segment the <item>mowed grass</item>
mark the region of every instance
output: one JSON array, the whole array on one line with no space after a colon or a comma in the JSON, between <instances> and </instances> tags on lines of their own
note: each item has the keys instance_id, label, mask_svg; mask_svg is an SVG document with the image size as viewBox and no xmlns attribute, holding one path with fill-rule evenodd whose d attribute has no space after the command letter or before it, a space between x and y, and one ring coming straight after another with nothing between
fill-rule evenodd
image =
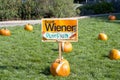
<instances>
[{"instance_id":1,"label":"mowed grass","mask_svg":"<svg viewBox=\"0 0 120 80\"><path fill-rule=\"evenodd\" d=\"M55 77L51 75L50 70L50 66L53 61L57 58L58 58L58 43L48 42L42 42L41 39L41 28L39 24L38 25L34 25L34 29L32 32L26 31L24 30L24 26L8 27L9 30L11 30L12 35L8 37L6 36L0 36L0 80L119 80L120 78L120 60L110 60L108 56L109 53L111 49L115 48L119 50L120 50L120 17L118 17L118 19L114 21L110 21L107 19L107 15L102 17L89 18L83 19L79 19L79 26L78 24L79 30L79 40L78 42L74 42L72 43L73 47L73 51L69 53L62 53L62 56L69 61L71 69L71 74L67 77L61 77L57 76ZM104 41L98 40L98 34L101 32L105 32L108 36L108 40Z\"/></svg>"}]
</instances>

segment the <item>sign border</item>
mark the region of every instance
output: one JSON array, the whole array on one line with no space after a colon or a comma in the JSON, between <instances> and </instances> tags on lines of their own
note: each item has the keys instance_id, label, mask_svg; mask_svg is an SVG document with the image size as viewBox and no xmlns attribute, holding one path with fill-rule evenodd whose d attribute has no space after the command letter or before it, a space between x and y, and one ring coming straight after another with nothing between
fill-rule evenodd
<instances>
[{"instance_id":1,"label":"sign border","mask_svg":"<svg viewBox=\"0 0 120 80\"><path fill-rule=\"evenodd\" d=\"M42 18L41 21L41 36L42 42L56 42L57 38L55 41L55 39L47 40L46 41L42 39L43 35L42 37L42 21L45 20L69 20L67 19L71 20L69 19L73 20L77 20L77 27L76 25L77 29L77 32L76 30L77 35L76 33L77 39L75 40L70 40L58 39L60 41L67 42L65 41L70 42L78 42L78 19L76 18Z\"/></svg>"}]
</instances>

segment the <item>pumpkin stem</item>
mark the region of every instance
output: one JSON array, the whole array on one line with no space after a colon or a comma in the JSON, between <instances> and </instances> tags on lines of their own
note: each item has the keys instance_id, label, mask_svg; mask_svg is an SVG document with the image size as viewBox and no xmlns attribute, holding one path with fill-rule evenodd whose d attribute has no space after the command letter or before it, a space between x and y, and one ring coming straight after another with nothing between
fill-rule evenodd
<instances>
[{"instance_id":1,"label":"pumpkin stem","mask_svg":"<svg viewBox=\"0 0 120 80\"><path fill-rule=\"evenodd\" d=\"M30 25L30 23L27 24Z\"/></svg>"},{"instance_id":2,"label":"pumpkin stem","mask_svg":"<svg viewBox=\"0 0 120 80\"><path fill-rule=\"evenodd\" d=\"M0 28L6 30L8 28L4 27L2 27Z\"/></svg>"},{"instance_id":3,"label":"pumpkin stem","mask_svg":"<svg viewBox=\"0 0 120 80\"><path fill-rule=\"evenodd\" d=\"M7 28L4 28L4 30L7 30Z\"/></svg>"}]
</instances>

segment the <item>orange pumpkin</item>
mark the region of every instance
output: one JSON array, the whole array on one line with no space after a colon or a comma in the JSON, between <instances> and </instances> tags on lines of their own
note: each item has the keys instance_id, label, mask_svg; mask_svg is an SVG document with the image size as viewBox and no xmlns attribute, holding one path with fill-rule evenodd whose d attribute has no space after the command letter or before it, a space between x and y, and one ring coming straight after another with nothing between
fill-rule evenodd
<instances>
[{"instance_id":1,"label":"orange pumpkin","mask_svg":"<svg viewBox=\"0 0 120 80\"><path fill-rule=\"evenodd\" d=\"M6 29L8 28L4 28L0 30L0 35L6 36L10 36L11 34L10 30Z\"/></svg>"},{"instance_id":2,"label":"orange pumpkin","mask_svg":"<svg viewBox=\"0 0 120 80\"><path fill-rule=\"evenodd\" d=\"M103 40L107 40L108 38L106 34L104 33L99 33L98 38L98 39Z\"/></svg>"},{"instance_id":3,"label":"orange pumpkin","mask_svg":"<svg viewBox=\"0 0 120 80\"><path fill-rule=\"evenodd\" d=\"M116 49L112 49L109 54L109 58L113 60L115 60L120 59L120 51Z\"/></svg>"},{"instance_id":4,"label":"orange pumpkin","mask_svg":"<svg viewBox=\"0 0 120 80\"><path fill-rule=\"evenodd\" d=\"M53 76L68 76L70 73L70 69L69 62L65 59L57 59L51 64L50 71Z\"/></svg>"},{"instance_id":5,"label":"orange pumpkin","mask_svg":"<svg viewBox=\"0 0 120 80\"><path fill-rule=\"evenodd\" d=\"M69 42L62 42L62 48L61 48L63 52L71 52L72 50L72 44Z\"/></svg>"},{"instance_id":6,"label":"orange pumpkin","mask_svg":"<svg viewBox=\"0 0 120 80\"><path fill-rule=\"evenodd\" d=\"M33 30L33 26L29 24L26 24L24 28L24 29L28 31L32 31Z\"/></svg>"},{"instance_id":7,"label":"orange pumpkin","mask_svg":"<svg viewBox=\"0 0 120 80\"><path fill-rule=\"evenodd\" d=\"M116 16L112 15L109 15L108 18L110 20L116 20Z\"/></svg>"}]
</instances>

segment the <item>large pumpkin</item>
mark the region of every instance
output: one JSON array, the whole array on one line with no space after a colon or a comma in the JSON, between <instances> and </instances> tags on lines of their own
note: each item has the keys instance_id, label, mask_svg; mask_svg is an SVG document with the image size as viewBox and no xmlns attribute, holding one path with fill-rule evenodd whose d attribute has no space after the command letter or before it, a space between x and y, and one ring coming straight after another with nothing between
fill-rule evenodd
<instances>
[{"instance_id":1,"label":"large pumpkin","mask_svg":"<svg viewBox=\"0 0 120 80\"><path fill-rule=\"evenodd\" d=\"M116 16L112 15L109 15L108 18L110 20L116 20Z\"/></svg>"},{"instance_id":2,"label":"large pumpkin","mask_svg":"<svg viewBox=\"0 0 120 80\"><path fill-rule=\"evenodd\" d=\"M10 36L11 34L10 30L6 29L8 28L4 28L0 30L0 35L6 36Z\"/></svg>"},{"instance_id":3,"label":"large pumpkin","mask_svg":"<svg viewBox=\"0 0 120 80\"><path fill-rule=\"evenodd\" d=\"M109 54L109 58L113 60L115 60L120 59L120 51L116 49L112 49Z\"/></svg>"},{"instance_id":4,"label":"large pumpkin","mask_svg":"<svg viewBox=\"0 0 120 80\"><path fill-rule=\"evenodd\" d=\"M26 24L24 28L24 29L28 31L32 31L33 30L33 26L30 24Z\"/></svg>"},{"instance_id":5,"label":"large pumpkin","mask_svg":"<svg viewBox=\"0 0 120 80\"><path fill-rule=\"evenodd\" d=\"M99 33L98 38L98 39L103 40L107 40L108 38L106 34L104 33Z\"/></svg>"},{"instance_id":6,"label":"large pumpkin","mask_svg":"<svg viewBox=\"0 0 120 80\"><path fill-rule=\"evenodd\" d=\"M69 62L65 59L57 59L51 64L50 71L53 76L68 76L70 73L70 69Z\"/></svg>"},{"instance_id":7,"label":"large pumpkin","mask_svg":"<svg viewBox=\"0 0 120 80\"><path fill-rule=\"evenodd\" d=\"M72 50L72 44L69 42L62 42L62 51L65 52L71 52Z\"/></svg>"}]
</instances>

